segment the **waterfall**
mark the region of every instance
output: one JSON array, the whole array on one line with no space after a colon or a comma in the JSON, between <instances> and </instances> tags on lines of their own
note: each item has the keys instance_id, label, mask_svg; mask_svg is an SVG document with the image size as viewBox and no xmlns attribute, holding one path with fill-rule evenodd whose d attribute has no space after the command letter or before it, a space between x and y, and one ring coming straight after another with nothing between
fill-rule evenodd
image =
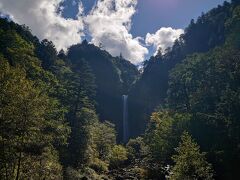
<instances>
[{"instance_id":1,"label":"waterfall","mask_svg":"<svg viewBox=\"0 0 240 180\"><path fill-rule=\"evenodd\" d=\"M122 96L123 100L123 142L126 143L127 143L129 137L128 126L128 95L124 95Z\"/></svg>"}]
</instances>

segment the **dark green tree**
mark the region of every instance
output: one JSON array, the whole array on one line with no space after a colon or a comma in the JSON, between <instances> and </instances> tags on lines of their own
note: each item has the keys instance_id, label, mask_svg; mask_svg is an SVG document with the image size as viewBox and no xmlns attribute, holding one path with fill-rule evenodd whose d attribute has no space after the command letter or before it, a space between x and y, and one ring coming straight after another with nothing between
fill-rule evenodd
<instances>
[{"instance_id":1,"label":"dark green tree","mask_svg":"<svg viewBox=\"0 0 240 180\"><path fill-rule=\"evenodd\" d=\"M192 140L190 135L188 133L184 132L181 138L181 142L176 150L177 154L173 156L173 161L174 159L175 164L171 172L170 179L173 180L183 180L181 179L190 180L199 180L203 179L208 180L213 180L213 171L211 165L207 162L205 158L205 154L200 152L200 149L198 145Z\"/></svg>"},{"instance_id":2,"label":"dark green tree","mask_svg":"<svg viewBox=\"0 0 240 180\"><path fill-rule=\"evenodd\" d=\"M40 178L47 178L52 179L57 178L61 178L62 174L61 166L59 163L56 148L66 143L67 138L69 131L68 127L64 123L64 112L59 105L58 101L51 98L41 89L35 87L33 82L28 80L24 71L18 68L11 67L7 61L1 57L0 72L0 118L1 122L0 127L1 131L0 136L0 157L1 155L0 169L1 177L8 179Z\"/></svg>"}]
</instances>

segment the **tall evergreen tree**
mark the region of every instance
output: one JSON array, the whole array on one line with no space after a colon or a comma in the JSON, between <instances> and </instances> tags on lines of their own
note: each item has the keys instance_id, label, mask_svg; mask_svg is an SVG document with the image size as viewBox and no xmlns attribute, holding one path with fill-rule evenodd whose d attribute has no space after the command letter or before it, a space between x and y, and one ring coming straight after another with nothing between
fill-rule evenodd
<instances>
[{"instance_id":1,"label":"tall evergreen tree","mask_svg":"<svg viewBox=\"0 0 240 180\"><path fill-rule=\"evenodd\" d=\"M0 118L1 122L0 127L0 149L1 155L0 170L1 176L5 179L17 179L31 178L35 179L47 178L52 179L57 178L61 178L61 166L58 160L58 156L55 148L65 143L68 133L68 127L64 124L63 113L58 103L58 102L48 97L46 93L40 89L35 87L32 81L27 80L25 72L18 68L11 67L6 60L1 57L0 72Z\"/></svg>"},{"instance_id":2,"label":"tall evergreen tree","mask_svg":"<svg viewBox=\"0 0 240 180\"><path fill-rule=\"evenodd\" d=\"M182 136L181 138L181 142L176 150L178 155L174 155L173 158L175 164L171 173L170 178L172 180L183 180L181 179L188 180L202 180L200 179L209 180L213 180L213 172L210 164L206 161L204 153L200 153L200 149L198 145L192 140L190 135L189 134L185 132Z\"/></svg>"}]
</instances>

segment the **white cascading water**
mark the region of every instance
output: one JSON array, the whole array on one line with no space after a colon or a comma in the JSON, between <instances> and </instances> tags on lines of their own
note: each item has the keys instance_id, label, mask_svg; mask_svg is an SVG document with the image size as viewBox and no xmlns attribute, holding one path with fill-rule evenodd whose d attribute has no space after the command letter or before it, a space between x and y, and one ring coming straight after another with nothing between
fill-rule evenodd
<instances>
[{"instance_id":1,"label":"white cascading water","mask_svg":"<svg viewBox=\"0 0 240 180\"><path fill-rule=\"evenodd\" d=\"M128 95L124 95L122 96L123 100L123 142L126 143L127 143L129 135L128 128Z\"/></svg>"}]
</instances>

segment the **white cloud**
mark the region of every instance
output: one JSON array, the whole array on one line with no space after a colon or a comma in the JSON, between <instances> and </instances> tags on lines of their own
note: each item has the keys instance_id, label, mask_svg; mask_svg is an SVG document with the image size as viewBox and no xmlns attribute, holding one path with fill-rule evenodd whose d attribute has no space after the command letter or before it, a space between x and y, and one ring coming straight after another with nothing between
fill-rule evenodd
<instances>
[{"instance_id":1,"label":"white cloud","mask_svg":"<svg viewBox=\"0 0 240 180\"><path fill-rule=\"evenodd\" d=\"M114 56L118 56L122 53L123 57L129 60L135 64L139 63L143 61L145 56L148 52L147 48L144 47L140 42L141 38L139 37L134 38L130 33L131 24L131 20L136 11L137 0L99 0L95 6L90 13L90 14L85 17L85 22L88 28L89 32L92 37L92 42L96 45L102 44L104 48L108 51Z\"/></svg>"},{"instance_id":2,"label":"white cloud","mask_svg":"<svg viewBox=\"0 0 240 180\"><path fill-rule=\"evenodd\" d=\"M180 35L184 33L184 30L180 29L174 29L170 27L166 28L167 27L162 27L154 34L147 33L145 41L148 46L154 45L155 49L156 49L155 56L156 54L161 47L161 49L162 52L163 54L168 47L172 47L176 39L177 39L181 36Z\"/></svg>"},{"instance_id":3,"label":"white cloud","mask_svg":"<svg viewBox=\"0 0 240 180\"><path fill-rule=\"evenodd\" d=\"M57 8L58 10L60 3L64 0L0 0L0 11L5 14L9 14L14 21L20 24L26 24L32 30L33 34L37 35L41 39L47 39L53 41L57 49L66 48L73 44L79 43L81 40L81 36L84 36L83 32L84 26L83 21L81 16L77 16L77 20L70 19L66 19L61 16L61 11L63 10L60 6L60 13L57 13ZM78 7L82 11L83 8L81 2Z\"/></svg>"},{"instance_id":4,"label":"white cloud","mask_svg":"<svg viewBox=\"0 0 240 180\"><path fill-rule=\"evenodd\" d=\"M134 37L130 32L133 16L136 12L136 8L138 0L97 0L96 4L88 15L83 16L84 12L84 8L82 2L79 0L73 0L72 3L78 6L79 11L77 14L75 19L66 19L61 15L65 7L60 7L60 6L64 0L0 0L0 12L7 14L16 22L20 24L25 24L30 27L34 35L38 36L41 39L47 39L53 41L57 49L60 50L61 48L65 49L70 46L81 42L85 30L87 30L92 38L91 42L98 46L100 43L112 56L118 56L121 54L125 58L131 61L132 63L137 64L142 62L148 53L148 49L140 42L144 42L143 38L139 37ZM172 46L174 41L183 33L183 29L161 28L154 34L147 33L145 43L149 46L153 45L157 49L161 47L163 51L168 47Z\"/></svg>"}]
</instances>

